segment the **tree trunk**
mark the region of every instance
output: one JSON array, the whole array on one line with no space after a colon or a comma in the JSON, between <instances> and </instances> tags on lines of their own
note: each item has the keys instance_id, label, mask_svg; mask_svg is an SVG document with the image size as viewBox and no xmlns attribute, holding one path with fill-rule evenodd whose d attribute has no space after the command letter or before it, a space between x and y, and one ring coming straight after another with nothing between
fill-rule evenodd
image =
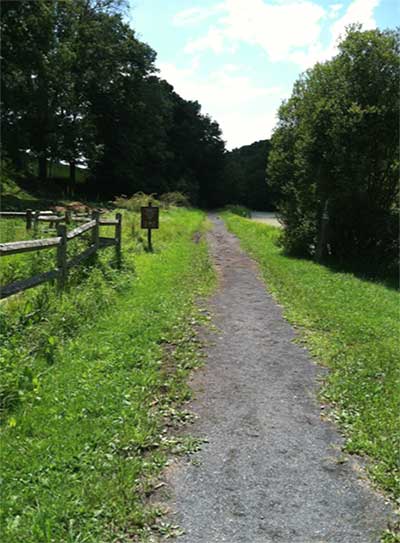
<instances>
[{"instance_id":1,"label":"tree trunk","mask_svg":"<svg viewBox=\"0 0 400 543\"><path fill-rule=\"evenodd\" d=\"M315 258L317 262L321 262L326 255L327 245L327 238L329 218L328 209L328 200L325 200L324 206L320 223L320 227L317 246L316 251Z\"/></svg>"},{"instance_id":2,"label":"tree trunk","mask_svg":"<svg viewBox=\"0 0 400 543\"><path fill-rule=\"evenodd\" d=\"M47 179L47 158L42 156L38 158L38 176L41 181L46 181Z\"/></svg>"},{"instance_id":3,"label":"tree trunk","mask_svg":"<svg viewBox=\"0 0 400 543\"><path fill-rule=\"evenodd\" d=\"M75 191L76 177L76 164L75 160L71 160L69 165L70 167L70 180L69 178L70 184L70 190L72 195L74 195Z\"/></svg>"}]
</instances>

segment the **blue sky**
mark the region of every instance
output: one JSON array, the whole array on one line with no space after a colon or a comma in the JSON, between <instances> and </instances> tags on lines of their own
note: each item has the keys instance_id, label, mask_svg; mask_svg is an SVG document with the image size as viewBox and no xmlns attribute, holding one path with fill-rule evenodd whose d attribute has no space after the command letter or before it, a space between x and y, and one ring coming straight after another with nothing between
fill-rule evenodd
<instances>
[{"instance_id":1,"label":"blue sky","mask_svg":"<svg viewBox=\"0 0 400 543\"><path fill-rule=\"evenodd\" d=\"M129 19L139 38L154 48L158 52L157 65L161 76L168 80L183 98L200 101L203 113L211 115L220 125L229 149L270 137L276 121L276 112L282 100L290 96L293 83L301 72L310 67L316 62L330 58L335 54L337 40L349 23L358 22L365 28L392 28L400 24L398 0L164 0L130 0Z\"/></svg>"}]
</instances>

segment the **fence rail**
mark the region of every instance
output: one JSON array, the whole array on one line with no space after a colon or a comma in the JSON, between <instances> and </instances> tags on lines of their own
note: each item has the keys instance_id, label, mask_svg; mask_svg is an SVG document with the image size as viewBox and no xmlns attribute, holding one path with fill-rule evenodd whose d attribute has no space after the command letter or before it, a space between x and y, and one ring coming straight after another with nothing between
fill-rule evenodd
<instances>
[{"instance_id":1,"label":"fence rail","mask_svg":"<svg viewBox=\"0 0 400 543\"><path fill-rule=\"evenodd\" d=\"M84 215L77 213L73 214L71 210L68 210L64 213L60 215L51 210L39 211L34 211L30 209L21 212L7 211L0 212L0 218L7 219L16 219L16 218L25 220L27 229L36 228L38 222L48 222L53 225L64 222L68 224L72 222L81 222L86 223L90 217L86 214Z\"/></svg>"},{"instance_id":2,"label":"fence rail","mask_svg":"<svg viewBox=\"0 0 400 543\"><path fill-rule=\"evenodd\" d=\"M115 219L100 219L99 211L94 211L90 221L68 232L66 225L57 224L57 237L6 243L0 243L0 256L6 256L20 253L38 251L54 247L57 248L57 269L41 273L24 280L20 280L4 286L0 286L0 300L17 293L31 288L51 280L57 279L58 287L62 290L67 280L69 270L78 265L101 249L107 247L115 246L117 264L120 268L121 260L121 247L122 215L118 212ZM91 244L86 250L68 260L68 242L87 232L91 232ZM113 238L99 237L99 226L115 226L115 234ZM25 213L18 213L17 218L22 217ZM47 220L54 217L49 215ZM4 211L0 216L4 216Z\"/></svg>"}]
</instances>

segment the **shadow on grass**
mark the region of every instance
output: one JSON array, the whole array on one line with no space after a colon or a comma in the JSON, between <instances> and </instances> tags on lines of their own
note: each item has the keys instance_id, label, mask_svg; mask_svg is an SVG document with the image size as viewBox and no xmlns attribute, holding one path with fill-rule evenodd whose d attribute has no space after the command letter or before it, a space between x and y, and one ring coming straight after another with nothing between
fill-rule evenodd
<instances>
[{"instance_id":1,"label":"shadow on grass","mask_svg":"<svg viewBox=\"0 0 400 543\"><path fill-rule=\"evenodd\" d=\"M28 209L37 210L42 210L52 205L57 205L59 200L54 198L55 199L36 198L32 197L32 199L19 197L18 195L2 194L1 197L1 211L24 211Z\"/></svg>"},{"instance_id":2,"label":"shadow on grass","mask_svg":"<svg viewBox=\"0 0 400 543\"><path fill-rule=\"evenodd\" d=\"M351 261L344 263L331 260L325 260L321 263L336 273L350 273L362 280L380 284L392 290L399 290L400 286L398 273L394 266L390 270L390 268L377 265L372 265L368 263L356 261Z\"/></svg>"},{"instance_id":3,"label":"shadow on grass","mask_svg":"<svg viewBox=\"0 0 400 543\"><path fill-rule=\"evenodd\" d=\"M400 291L400 278L397 270L394 264L391 268L387 265L385 268L383 264L375 265L365 262L365 260L357 261L340 262L331 258L325 258L320 264L335 273L346 273L351 274L359 279L381 285L389 289ZM302 256L296 256L288 254L283 251L284 257L295 260L314 261L313 259ZM276 245L282 250L281 246L278 244Z\"/></svg>"}]
</instances>

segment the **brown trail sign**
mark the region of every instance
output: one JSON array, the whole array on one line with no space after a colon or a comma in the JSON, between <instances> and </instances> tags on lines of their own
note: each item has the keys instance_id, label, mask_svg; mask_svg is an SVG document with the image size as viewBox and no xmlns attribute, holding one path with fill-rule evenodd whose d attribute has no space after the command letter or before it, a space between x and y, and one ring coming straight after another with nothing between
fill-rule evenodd
<instances>
[{"instance_id":1,"label":"brown trail sign","mask_svg":"<svg viewBox=\"0 0 400 543\"><path fill-rule=\"evenodd\" d=\"M151 253L153 249L152 244L151 233L152 229L159 229L159 208L152 206L151 202L149 202L148 206L141 207L141 229L148 229L148 249Z\"/></svg>"}]
</instances>

